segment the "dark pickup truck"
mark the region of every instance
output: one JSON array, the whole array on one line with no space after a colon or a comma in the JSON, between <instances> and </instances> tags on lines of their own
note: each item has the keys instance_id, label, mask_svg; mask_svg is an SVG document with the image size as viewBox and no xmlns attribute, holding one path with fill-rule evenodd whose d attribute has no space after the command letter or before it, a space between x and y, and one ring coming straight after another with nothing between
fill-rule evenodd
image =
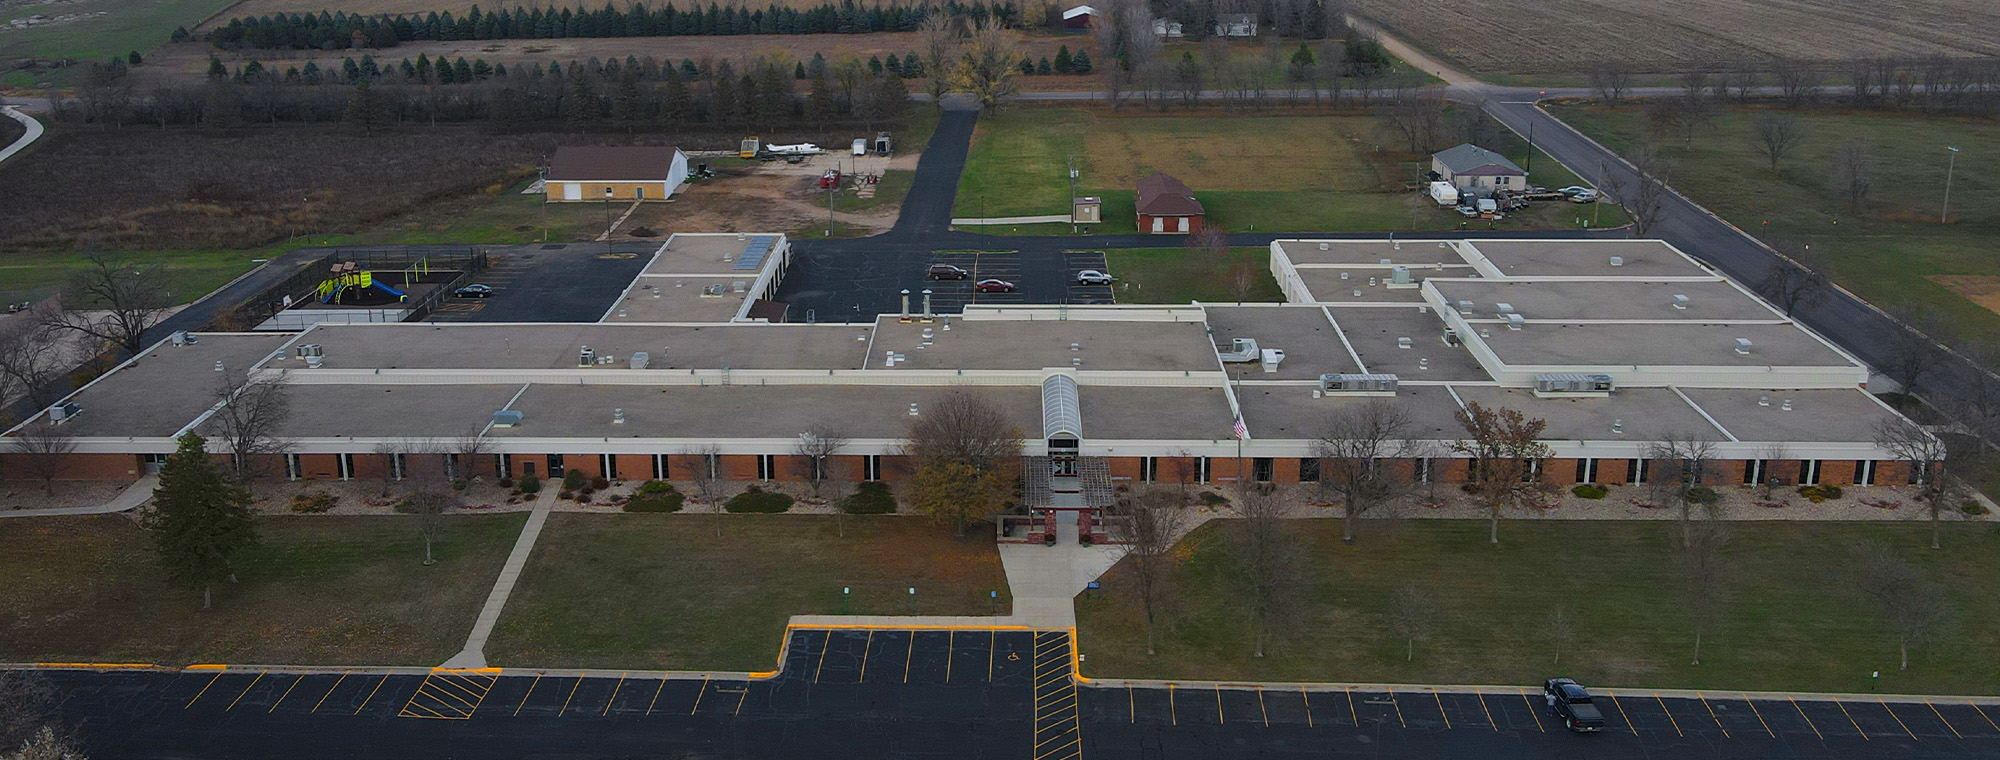
<instances>
[{"instance_id":1,"label":"dark pickup truck","mask_svg":"<svg viewBox=\"0 0 2000 760\"><path fill-rule=\"evenodd\" d=\"M1601 732L1605 725L1603 715L1594 703L1592 697L1582 686L1572 679L1564 677L1547 679L1544 685L1544 698L1553 716L1561 720L1569 730L1581 733Z\"/></svg>"}]
</instances>

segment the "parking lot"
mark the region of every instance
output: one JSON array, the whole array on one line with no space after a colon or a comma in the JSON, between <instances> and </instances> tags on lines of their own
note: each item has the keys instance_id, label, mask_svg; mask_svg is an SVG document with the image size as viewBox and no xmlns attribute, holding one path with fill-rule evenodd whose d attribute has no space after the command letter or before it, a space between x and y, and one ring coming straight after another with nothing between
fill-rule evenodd
<instances>
[{"instance_id":1,"label":"parking lot","mask_svg":"<svg viewBox=\"0 0 2000 760\"><path fill-rule=\"evenodd\" d=\"M488 298L447 298L430 318L439 321L476 322L597 322L644 267L660 243L639 241L613 244L585 243L497 246L489 249L490 267L472 280L493 287L494 293Z\"/></svg>"},{"instance_id":2,"label":"parking lot","mask_svg":"<svg viewBox=\"0 0 2000 760\"><path fill-rule=\"evenodd\" d=\"M923 287L933 291L932 304L934 311L948 313L959 312L967 305L1047 304L1114 304L1111 286L1085 286L1077 284L1077 274L1086 269L1108 271L1103 251L1069 251L1063 253L1060 268L1043 263L1044 257L1025 257L1016 251L940 251L933 254L926 266L941 264L956 266L971 274L966 280L936 280L924 282ZM1004 280L1014 284L1017 290L1007 293L979 293L973 288L977 282L989 278ZM920 290L913 289L911 309L921 309Z\"/></svg>"},{"instance_id":3,"label":"parking lot","mask_svg":"<svg viewBox=\"0 0 2000 760\"><path fill-rule=\"evenodd\" d=\"M1069 632L1008 629L811 628L789 630L781 668L775 675L661 678L658 674L517 672L498 669L393 673L332 670L300 673L236 668L50 673L65 693L65 717L82 726L98 757L185 756L196 749L204 757L355 756L391 736L417 754L474 756L531 741L557 742L585 753L657 755L679 751L720 756L795 757L951 756L1067 760L1082 757L1563 757L1650 757L1974 758L2000 755L2000 709L1963 700L1773 699L1721 692L1670 695L1603 689L1596 694L1608 724L1599 736L1571 735L1549 716L1536 690L1441 691L1417 687L1364 689L1196 685L1126 687L1073 680L1075 650Z\"/></svg>"}]
</instances>

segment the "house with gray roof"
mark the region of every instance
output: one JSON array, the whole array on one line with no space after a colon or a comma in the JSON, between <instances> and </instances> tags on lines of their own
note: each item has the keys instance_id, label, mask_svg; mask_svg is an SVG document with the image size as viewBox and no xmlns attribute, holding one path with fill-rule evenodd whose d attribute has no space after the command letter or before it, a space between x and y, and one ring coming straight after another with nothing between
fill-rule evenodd
<instances>
[{"instance_id":1,"label":"house with gray roof","mask_svg":"<svg viewBox=\"0 0 2000 760\"><path fill-rule=\"evenodd\" d=\"M1449 182L1462 192L1469 191L1476 196L1489 196L1499 190L1522 191L1527 188L1527 172L1506 157L1496 152L1468 143L1433 154L1432 169L1440 181Z\"/></svg>"}]
</instances>

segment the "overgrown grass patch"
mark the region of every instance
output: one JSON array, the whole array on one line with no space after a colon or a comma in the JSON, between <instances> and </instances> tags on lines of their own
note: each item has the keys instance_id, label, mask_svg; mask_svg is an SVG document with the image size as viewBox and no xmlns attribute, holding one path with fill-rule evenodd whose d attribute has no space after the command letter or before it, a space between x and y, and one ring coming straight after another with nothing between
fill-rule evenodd
<instances>
[{"instance_id":1,"label":"overgrown grass patch","mask_svg":"<svg viewBox=\"0 0 2000 760\"><path fill-rule=\"evenodd\" d=\"M1115 249L1106 253L1109 273L1119 280L1112 287L1120 303L1156 303L1183 304L1198 300L1211 303L1236 302L1229 277L1232 267L1247 267L1252 286L1242 300L1253 302L1280 302L1285 299L1269 269L1269 249L1262 247L1234 247L1220 260L1182 248Z\"/></svg>"}]
</instances>

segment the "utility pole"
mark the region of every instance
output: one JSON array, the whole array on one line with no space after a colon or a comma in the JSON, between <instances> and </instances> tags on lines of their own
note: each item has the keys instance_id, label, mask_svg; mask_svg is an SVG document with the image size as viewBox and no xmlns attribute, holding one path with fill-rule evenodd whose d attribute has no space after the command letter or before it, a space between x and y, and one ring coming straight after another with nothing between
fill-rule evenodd
<instances>
[{"instance_id":1,"label":"utility pole","mask_svg":"<svg viewBox=\"0 0 2000 760\"><path fill-rule=\"evenodd\" d=\"M1949 200L1950 192L1955 165L1956 156L1960 153L1960 147L1948 146L1950 154L1948 165L1947 177L1945 185L1943 208L1941 214L1941 224L1948 224Z\"/></svg>"},{"instance_id":2,"label":"utility pole","mask_svg":"<svg viewBox=\"0 0 2000 760\"><path fill-rule=\"evenodd\" d=\"M830 238L834 231L835 222L834 213L834 200L836 183L828 184L827 191L829 215L826 236Z\"/></svg>"},{"instance_id":3,"label":"utility pole","mask_svg":"<svg viewBox=\"0 0 2000 760\"><path fill-rule=\"evenodd\" d=\"M1079 175L1074 154L1069 154L1066 160L1067 174L1069 182L1071 199L1072 233L1077 233L1077 225L1075 221L1075 212L1077 196L1077 180Z\"/></svg>"},{"instance_id":4,"label":"utility pole","mask_svg":"<svg viewBox=\"0 0 2000 760\"><path fill-rule=\"evenodd\" d=\"M607 245L607 255L612 253L612 234L611 205L613 193L613 189L608 185L604 190L606 224L605 241Z\"/></svg>"},{"instance_id":5,"label":"utility pole","mask_svg":"<svg viewBox=\"0 0 2000 760\"><path fill-rule=\"evenodd\" d=\"M1532 179L1532 163L1535 152L1534 132L1535 122L1530 120L1527 138L1529 150L1527 154L1526 161L1525 171ZM1532 187L1532 180L1530 184Z\"/></svg>"}]
</instances>

